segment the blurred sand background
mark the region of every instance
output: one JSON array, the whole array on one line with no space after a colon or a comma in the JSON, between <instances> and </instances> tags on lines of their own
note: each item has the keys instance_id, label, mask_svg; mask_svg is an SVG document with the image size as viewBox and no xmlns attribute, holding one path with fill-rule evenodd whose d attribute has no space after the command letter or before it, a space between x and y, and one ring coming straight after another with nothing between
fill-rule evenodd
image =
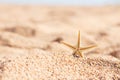
<instances>
[{"instance_id":1,"label":"blurred sand background","mask_svg":"<svg viewBox=\"0 0 120 80\"><path fill-rule=\"evenodd\" d=\"M120 6L102 6L92 7L58 6L29 6L25 5L21 6L15 5L0 5L0 76L1 80L27 80L25 79L32 80L59 80L57 79L64 80L119 80L120 78ZM59 42L64 41L76 45L77 39L77 34L79 29L81 32L81 46L85 46L95 44L99 45L94 49L89 51L83 52L85 58L76 58L72 56L72 50Z\"/></svg>"}]
</instances>

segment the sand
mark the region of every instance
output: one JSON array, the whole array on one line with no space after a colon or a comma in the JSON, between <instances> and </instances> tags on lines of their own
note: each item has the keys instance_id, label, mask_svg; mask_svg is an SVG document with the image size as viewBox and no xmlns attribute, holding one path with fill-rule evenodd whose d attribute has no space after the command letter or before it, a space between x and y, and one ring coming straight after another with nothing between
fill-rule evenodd
<instances>
[{"instance_id":1,"label":"sand","mask_svg":"<svg viewBox=\"0 0 120 80\"><path fill-rule=\"evenodd\" d=\"M111 6L95 7L91 7L57 6L28 6L6 5L1 5L0 10L1 14L0 15L0 79L3 80L119 80L120 78L120 34L120 6ZM72 56L73 52L71 49L60 43L60 41L64 41L74 45L76 45L78 29L81 31L81 46L84 46L96 44L99 45L94 49L83 52L84 58L79 57L79 58Z\"/></svg>"}]
</instances>

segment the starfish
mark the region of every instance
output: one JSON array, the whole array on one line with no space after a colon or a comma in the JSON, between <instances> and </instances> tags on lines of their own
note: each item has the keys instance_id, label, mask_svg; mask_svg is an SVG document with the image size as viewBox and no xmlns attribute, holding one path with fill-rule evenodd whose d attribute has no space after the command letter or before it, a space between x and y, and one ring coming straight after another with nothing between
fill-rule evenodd
<instances>
[{"instance_id":1,"label":"starfish","mask_svg":"<svg viewBox=\"0 0 120 80\"><path fill-rule=\"evenodd\" d=\"M75 47L65 42L60 42L67 46L71 48L73 51L73 56L76 57L80 57L78 56L83 57L82 51L95 47L96 47L96 45L92 45L87 47L80 47L80 30L78 33L78 37L77 46Z\"/></svg>"}]
</instances>

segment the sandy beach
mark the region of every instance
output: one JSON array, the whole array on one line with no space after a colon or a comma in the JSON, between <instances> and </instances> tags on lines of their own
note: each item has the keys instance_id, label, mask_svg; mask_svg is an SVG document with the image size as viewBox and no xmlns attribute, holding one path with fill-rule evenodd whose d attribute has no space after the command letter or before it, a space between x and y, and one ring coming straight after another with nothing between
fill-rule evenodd
<instances>
[{"instance_id":1,"label":"sandy beach","mask_svg":"<svg viewBox=\"0 0 120 80\"><path fill-rule=\"evenodd\" d=\"M119 80L120 78L120 6L100 6L102 7L95 6L91 7L75 6L36 6L24 5L20 6L16 5L0 5L0 80ZM80 29L80 36L81 34L80 41L81 39L80 46L85 47L89 45L98 45L95 48L81 52L85 57L73 57L73 50L65 45L60 43L62 40L75 46L77 45L78 32Z\"/></svg>"}]
</instances>

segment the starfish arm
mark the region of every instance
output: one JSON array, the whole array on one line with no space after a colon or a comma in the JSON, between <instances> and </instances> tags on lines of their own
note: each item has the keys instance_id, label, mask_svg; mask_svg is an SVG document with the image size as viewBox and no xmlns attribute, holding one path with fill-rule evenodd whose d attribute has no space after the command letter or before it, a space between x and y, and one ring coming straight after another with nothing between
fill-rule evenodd
<instances>
[{"instance_id":1,"label":"starfish arm","mask_svg":"<svg viewBox=\"0 0 120 80\"><path fill-rule=\"evenodd\" d=\"M77 49L75 47L67 43L63 42L60 42L67 46L73 49Z\"/></svg>"},{"instance_id":2,"label":"starfish arm","mask_svg":"<svg viewBox=\"0 0 120 80\"><path fill-rule=\"evenodd\" d=\"M93 48L97 46L98 45L91 45L93 46L83 47L85 48L80 48L80 50L85 50Z\"/></svg>"},{"instance_id":3,"label":"starfish arm","mask_svg":"<svg viewBox=\"0 0 120 80\"><path fill-rule=\"evenodd\" d=\"M76 52L78 51L74 50L73 52L73 56L76 56Z\"/></svg>"},{"instance_id":4,"label":"starfish arm","mask_svg":"<svg viewBox=\"0 0 120 80\"><path fill-rule=\"evenodd\" d=\"M83 53L82 55L81 51L78 51L78 55L83 58Z\"/></svg>"},{"instance_id":5,"label":"starfish arm","mask_svg":"<svg viewBox=\"0 0 120 80\"><path fill-rule=\"evenodd\" d=\"M79 49L80 45L80 30L78 33L78 41L77 46Z\"/></svg>"}]
</instances>

